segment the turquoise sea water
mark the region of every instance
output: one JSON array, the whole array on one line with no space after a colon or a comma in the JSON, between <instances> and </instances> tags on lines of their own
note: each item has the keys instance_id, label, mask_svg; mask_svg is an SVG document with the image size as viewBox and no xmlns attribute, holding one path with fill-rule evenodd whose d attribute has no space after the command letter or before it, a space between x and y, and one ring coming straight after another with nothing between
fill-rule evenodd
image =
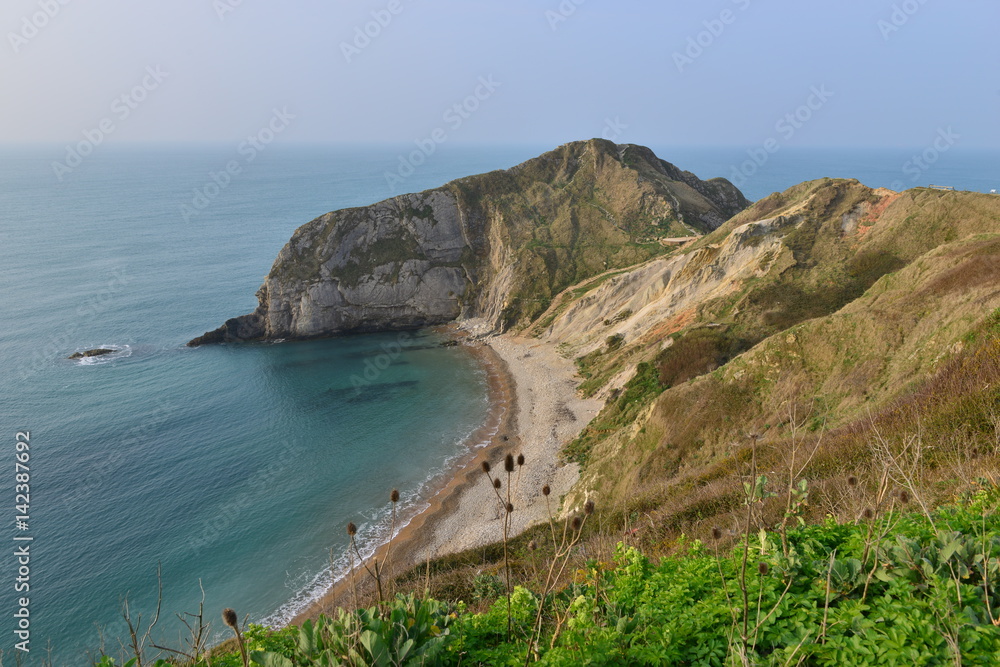
<instances>
[{"instance_id":1,"label":"turquoise sea water","mask_svg":"<svg viewBox=\"0 0 1000 667\"><path fill-rule=\"evenodd\" d=\"M84 653L99 646L98 624L109 639L124 631L116 613L123 595L148 618L155 600L157 563L163 570L163 632L175 639L174 612L195 610L201 581L206 593L206 615L214 621L226 605L256 621L280 622L328 584L328 550L343 554L346 521L358 522L367 546L384 534L386 499L394 486L414 505L486 416L485 376L461 350L439 347L433 334L361 336L293 344L184 348L184 342L257 305L254 295L276 254L296 227L329 210L372 203L391 195L384 173L397 167L402 147L272 147L211 196L206 208L186 218L181 212L229 161L239 157L234 147L101 147L60 183L49 165L65 153L64 146L0 147L0 243L6 260L0 267L0 372L0 435L6 443L0 497L8 499L5 553L13 554L15 536L31 536L30 593L32 665L51 641L55 665L86 665ZM849 175L875 187L910 178L901 171L909 152L787 151L774 156L742 187L754 199L810 178ZM469 174L509 167L550 147L444 148L408 177L404 189L415 192ZM919 184L938 183L982 191L1000 185L997 154L955 152L944 154ZM742 149L655 148L660 156L705 178L725 175L746 156ZM31 489L29 531L14 526L14 444L16 431L31 431ZM0 559L0 647L7 654L14 644L17 563L10 555ZM74 350L112 345L115 355L83 362L65 360Z\"/></svg>"}]
</instances>

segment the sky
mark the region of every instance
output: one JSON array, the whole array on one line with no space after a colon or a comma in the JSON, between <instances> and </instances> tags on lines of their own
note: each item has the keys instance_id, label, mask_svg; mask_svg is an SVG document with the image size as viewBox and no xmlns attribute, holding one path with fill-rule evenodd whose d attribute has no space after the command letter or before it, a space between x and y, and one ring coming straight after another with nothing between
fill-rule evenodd
<instances>
[{"instance_id":1,"label":"sky","mask_svg":"<svg viewBox=\"0 0 1000 667\"><path fill-rule=\"evenodd\" d=\"M67 142L101 137L110 142L237 142L271 128L291 143L452 141L473 144L557 144L595 137L652 145L760 146L769 140L806 147L925 147L944 132L960 136L964 148L1000 148L999 3L994 0L685 0L245 0L5 0L0 15L0 142Z\"/></svg>"}]
</instances>

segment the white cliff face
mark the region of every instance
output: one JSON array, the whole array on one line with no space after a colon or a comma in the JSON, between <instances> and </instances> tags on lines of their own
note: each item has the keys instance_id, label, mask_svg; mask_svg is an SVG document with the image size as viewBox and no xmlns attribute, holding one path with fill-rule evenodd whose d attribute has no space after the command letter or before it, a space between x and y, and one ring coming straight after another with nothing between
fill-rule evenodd
<instances>
[{"instance_id":1,"label":"white cliff face","mask_svg":"<svg viewBox=\"0 0 1000 667\"><path fill-rule=\"evenodd\" d=\"M658 326L710 300L733 292L747 280L794 263L787 248L782 245L779 230L796 223L794 219L780 217L745 224L734 229L720 244L701 248L668 258L656 259L612 278L576 301L553 321L543 334L543 338L559 345L576 356L581 356L603 346L608 336L621 335L624 341L631 343L652 335Z\"/></svg>"},{"instance_id":2,"label":"white cliff face","mask_svg":"<svg viewBox=\"0 0 1000 667\"><path fill-rule=\"evenodd\" d=\"M331 212L299 228L279 254L258 296L260 305L254 313L232 320L190 344L242 340L311 338L336 334L417 328L471 317L484 318L497 330L531 318L553 293L574 282L609 268L633 265L664 251L654 240L689 228L698 234L716 226L748 203L732 185L718 180L706 183L657 159L649 150L595 141L573 143L510 170L463 179L429 192L399 196L370 206Z\"/></svg>"},{"instance_id":3,"label":"white cliff face","mask_svg":"<svg viewBox=\"0 0 1000 667\"><path fill-rule=\"evenodd\" d=\"M304 227L280 254L264 286L267 337L310 338L336 331L368 331L389 328L410 328L454 320L460 313L462 295L467 291L468 277L460 262L467 247L459 222L458 207L451 193L436 191L423 195L407 195L369 207L330 214ZM303 276L301 268L315 267Z\"/></svg>"}]
</instances>

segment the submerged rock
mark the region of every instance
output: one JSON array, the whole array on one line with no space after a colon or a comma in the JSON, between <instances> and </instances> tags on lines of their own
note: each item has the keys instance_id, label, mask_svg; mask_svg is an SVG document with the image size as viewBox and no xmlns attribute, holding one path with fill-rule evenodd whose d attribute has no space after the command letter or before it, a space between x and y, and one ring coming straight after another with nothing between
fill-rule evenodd
<instances>
[{"instance_id":1,"label":"submerged rock","mask_svg":"<svg viewBox=\"0 0 1000 667\"><path fill-rule=\"evenodd\" d=\"M101 356L113 353L118 350L102 348L97 348L81 352L77 352L67 358L72 360L93 357Z\"/></svg>"}]
</instances>

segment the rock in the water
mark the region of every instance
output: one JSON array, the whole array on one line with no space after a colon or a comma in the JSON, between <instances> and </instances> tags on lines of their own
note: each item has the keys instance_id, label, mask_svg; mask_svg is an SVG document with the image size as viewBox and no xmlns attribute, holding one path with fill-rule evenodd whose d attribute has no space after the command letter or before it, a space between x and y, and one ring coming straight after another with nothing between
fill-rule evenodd
<instances>
[{"instance_id":1,"label":"rock in the water","mask_svg":"<svg viewBox=\"0 0 1000 667\"><path fill-rule=\"evenodd\" d=\"M81 352L77 352L67 358L69 359L77 359L101 356L117 352L113 349L97 348Z\"/></svg>"}]
</instances>

